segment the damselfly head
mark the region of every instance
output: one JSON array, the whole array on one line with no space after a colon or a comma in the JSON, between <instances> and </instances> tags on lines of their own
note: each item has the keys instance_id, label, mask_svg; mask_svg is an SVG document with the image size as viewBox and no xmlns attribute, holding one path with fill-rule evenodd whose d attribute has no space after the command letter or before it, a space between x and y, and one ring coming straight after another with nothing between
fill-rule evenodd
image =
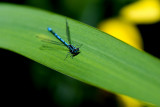
<instances>
[{"instance_id":1,"label":"damselfly head","mask_svg":"<svg viewBox=\"0 0 160 107\"><path fill-rule=\"evenodd\" d=\"M77 48L73 50L76 52L79 52L79 48Z\"/></svg>"},{"instance_id":2,"label":"damselfly head","mask_svg":"<svg viewBox=\"0 0 160 107\"><path fill-rule=\"evenodd\" d=\"M80 53L79 48L75 48L71 53L74 57L75 56L79 54Z\"/></svg>"}]
</instances>

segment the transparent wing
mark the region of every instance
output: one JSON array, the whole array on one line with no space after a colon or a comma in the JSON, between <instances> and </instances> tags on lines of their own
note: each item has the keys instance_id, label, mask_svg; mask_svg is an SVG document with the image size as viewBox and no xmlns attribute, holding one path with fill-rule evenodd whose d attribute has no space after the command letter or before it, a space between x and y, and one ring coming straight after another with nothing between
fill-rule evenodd
<instances>
[{"instance_id":1,"label":"transparent wing","mask_svg":"<svg viewBox=\"0 0 160 107\"><path fill-rule=\"evenodd\" d=\"M59 49L57 50L69 51L67 50L69 49L65 48L60 47L62 48L58 47L54 47L53 45L46 44L42 44L40 48L38 49L43 50L52 50Z\"/></svg>"},{"instance_id":2,"label":"transparent wing","mask_svg":"<svg viewBox=\"0 0 160 107\"><path fill-rule=\"evenodd\" d=\"M66 19L66 33L69 44L71 45L71 40L69 28L67 18Z\"/></svg>"},{"instance_id":3,"label":"transparent wing","mask_svg":"<svg viewBox=\"0 0 160 107\"><path fill-rule=\"evenodd\" d=\"M65 46L63 43L57 42L45 37L41 36L35 36L43 42L53 44L58 45Z\"/></svg>"},{"instance_id":4,"label":"transparent wing","mask_svg":"<svg viewBox=\"0 0 160 107\"><path fill-rule=\"evenodd\" d=\"M45 40L41 40L42 42L49 43L57 45L66 46L62 43L51 40L47 39L43 39Z\"/></svg>"},{"instance_id":5,"label":"transparent wing","mask_svg":"<svg viewBox=\"0 0 160 107\"><path fill-rule=\"evenodd\" d=\"M81 44L75 41L72 41L72 45L73 45L79 48L83 46L83 44Z\"/></svg>"},{"instance_id":6,"label":"transparent wing","mask_svg":"<svg viewBox=\"0 0 160 107\"><path fill-rule=\"evenodd\" d=\"M52 50L54 48L52 46L44 45L43 44L40 48L40 50Z\"/></svg>"},{"instance_id":7,"label":"transparent wing","mask_svg":"<svg viewBox=\"0 0 160 107\"><path fill-rule=\"evenodd\" d=\"M78 48L82 48L80 47L84 45L82 44L79 44L75 46L78 46Z\"/></svg>"}]
</instances>

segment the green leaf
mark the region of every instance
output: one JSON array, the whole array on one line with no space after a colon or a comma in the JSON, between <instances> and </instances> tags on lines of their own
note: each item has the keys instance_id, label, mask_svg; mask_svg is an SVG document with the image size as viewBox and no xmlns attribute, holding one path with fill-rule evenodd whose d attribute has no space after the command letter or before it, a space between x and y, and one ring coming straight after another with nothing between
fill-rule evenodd
<instances>
[{"instance_id":1,"label":"green leaf","mask_svg":"<svg viewBox=\"0 0 160 107\"><path fill-rule=\"evenodd\" d=\"M81 53L73 58L68 58L64 60L68 51L65 46L52 45L52 49L50 51L49 49L43 50L39 48L44 44L37 36L44 38L48 38L53 40L58 41L51 33L47 31L47 27L50 27L59 35L66 41L66 36L65 17L49 12L29 7L15 5L5 4L0 4L0 47L11 51L15 52L51 68L76 79L97 87L116 93L127 95L137 99L155 104L160 106L160 60L146 53L147 52L140 51L107 34L100 31L94 28L74 20L68 18L68 22L70 29L71 38L73 42L77 42L84 45L80 49Z\"/></svg>"}]
</instances>

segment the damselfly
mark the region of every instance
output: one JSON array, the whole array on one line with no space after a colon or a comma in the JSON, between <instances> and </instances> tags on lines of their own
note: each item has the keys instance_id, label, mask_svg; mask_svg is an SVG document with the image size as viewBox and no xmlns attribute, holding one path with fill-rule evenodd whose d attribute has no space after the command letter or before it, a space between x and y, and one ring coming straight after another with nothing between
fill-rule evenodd
<instances>
[{"instance_id":1,"label":"damselfly","mask_svg":"<svg viewBox=\"0 0 160 107\"><path fill-rule=\"evenodd\" d=\"M78 49L83 45L79 45L80 47L76 48L76 46L74 46L71 44L71 40L69 28L68 23L66 18L66 33L69 44L64 41L61 37L52 30L52 28L48 27L48 31L54 35L60 42L58 42L48 39L42 39L43 42L46 42L58 45L62 45L67 47L69 50L69 51L66 56L67 59L69 53L72 58L80 53L80 50Z\"/></svg>"}]
</instances>

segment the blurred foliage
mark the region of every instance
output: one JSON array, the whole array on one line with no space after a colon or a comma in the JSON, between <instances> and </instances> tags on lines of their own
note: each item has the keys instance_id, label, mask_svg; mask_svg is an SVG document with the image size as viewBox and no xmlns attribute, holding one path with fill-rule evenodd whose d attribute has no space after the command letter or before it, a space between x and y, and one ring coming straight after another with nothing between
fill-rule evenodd
<instances>
[{"instance_id":1,"label":"blurred foliage","mask_svg":"<svg viewBox=\"0 0 160 107\"><path fill-rule=\"evenodd\" d=\"M102 19L107 18L105 16L111 17L112 16L116 16L119 12L119 11L122 7L135 1L137 0L26 0L26 2L29 6L30 5L46 9L56 12L60 14L65 15L67 16L78 20L93 26L97 26L97 25Z\"/></svg>"},{"instance_id":2,"label":"blurred foliage","mask_svg":"<svg viewBox=\"0 0 160 107\"><path fill-rule=\"evenodd\" d=\"M25 0L25 4L28 4L32 6L41 8L49 10L53 9L52 8L51 0ZM53 4L53 6L54 6L54 5ZM56 5L55 4L55 6L56 6Z\"/></svg>"}]
</instances>

